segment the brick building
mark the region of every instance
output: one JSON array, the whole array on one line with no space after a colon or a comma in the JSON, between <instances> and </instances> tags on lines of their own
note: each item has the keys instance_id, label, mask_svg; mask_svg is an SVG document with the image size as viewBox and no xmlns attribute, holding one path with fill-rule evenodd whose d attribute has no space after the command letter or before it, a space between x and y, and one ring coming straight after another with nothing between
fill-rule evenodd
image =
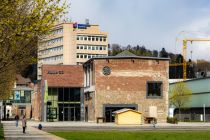
<instances>
[{"instance_id":1,"label":"brick building","mask_svg":"<svg viewBox=\"0 0 210 140\"><path fill-rule=\"evenodd\" d=\"M153 117L157 118L157 122L166 122L168 111L168 90L169 88L168 77L169 59L165 58L142 57L134 56L114 56L116 57L93 58L84 63L84 88L85 102L84 100L85 120L88 121L96 121L97 117L102 117L106 118L106 122L110 122L114 121L113 112L120 109L125 108L130 108L142 112L143 117Z\"/></svg>"},{"instance_id":2,"label":"brick building","mask_svg":"<svg viewBox=\"0 0 210 140\"><path fill-rule=\"evenodd\" d=\"M34 110L35 114L33 117L38 119L39 118L43 121L79 121L84 118L83 112L84 110L82 109L83 105L83 80L84 82L83 73L83 69L81 65L43 65L42 68L42 79L39 86L37 91L39 92L37 96L35 98L36 103L33 103L37 105ZM47 89L48 96L48 100L47 109L45 110L46 106L44 106L44 94L46 94L45 89ZM41 99L41 103L39 105L39 103ZM41 114L38 113L41 112Z\"/></svg>"}]
</instances>

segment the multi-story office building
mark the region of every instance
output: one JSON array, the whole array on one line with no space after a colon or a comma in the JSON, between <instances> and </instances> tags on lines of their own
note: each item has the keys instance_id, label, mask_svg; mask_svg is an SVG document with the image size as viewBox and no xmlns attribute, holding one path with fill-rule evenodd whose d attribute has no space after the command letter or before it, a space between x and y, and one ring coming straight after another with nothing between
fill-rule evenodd
<instances>
[{"instance_id":1,"label":"multi-story office building","mask_svg":"<svg viewBox=\"0 0 210 140\"><path fill-rule=\"evenodd\" d=\"M54 27L53 28L50 33L41 40L39 41L38 58L38 77L37 77L40 81L41 77L41 66L44 64L53 64L58 65L56 64L71 65L77 65L82 64L88 60L88 59L98 57L103 57L108 55L108 41L107 39L108 37L106 32L101 32L99 28L99 25L90 25L89 23L85 24L69 23L60 23L62 24L58 24Z\"/></svg>"}]
</instances>

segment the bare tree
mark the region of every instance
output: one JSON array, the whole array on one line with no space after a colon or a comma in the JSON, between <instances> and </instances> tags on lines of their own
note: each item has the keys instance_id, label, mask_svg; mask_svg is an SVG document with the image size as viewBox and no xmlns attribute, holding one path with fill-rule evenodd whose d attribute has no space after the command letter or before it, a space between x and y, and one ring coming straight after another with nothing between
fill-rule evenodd
<instances>
[{"instance_id":1,"label":"bare tree","mask_svg":"<svg viewBox=\"0 0 210 140\"><path fill-rule=\"evenodd\" d=\"M185 107L185 105L189 102L192 95L192 92L188 86L183 82L178 82L177 84L176 82L172 88L171 90L170 88L170 95L169 99L170 103L171 104L178 108L179 112L179 121L180 119L181 109Z\"/></svg>"}]
</instances>

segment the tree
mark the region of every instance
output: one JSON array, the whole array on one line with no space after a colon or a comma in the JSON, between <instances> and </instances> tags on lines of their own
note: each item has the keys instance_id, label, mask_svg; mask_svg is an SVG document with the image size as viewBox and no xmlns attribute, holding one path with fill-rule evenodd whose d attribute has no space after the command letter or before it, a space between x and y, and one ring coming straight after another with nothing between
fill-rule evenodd
<instances>
[{"instance_id":1,"label":"tree","mask_svg":"<svg viewBox=\"0 0 210 140\"><path fill-rule=\"evenodd\" d=\"M170 104L173 105L178 108L179 112L179 120L181 117L180 118L181 110L181 109L185 107L185 106L189 101L192 95L192 92L186 84L182 82L177 82L179 83L175 83L173 87L170 91L170 95L171 95L169 98Z\"/></svg>"},{"instance_id":2,"label":"tree","mask_svg":"<svg viewBox=\"0 0 210 140\"><path fill-rule=\"evenodd\" d=\"M65 3L60 0L2 0L0 7L0 44L0 71L1 75L0 82L0 94L6 94L11 92L10 83L14 83L15 78L8 78L8 76L15 77L16 73L20 69L22 65L25 65L36 62L37 54L37 48L38 38L47 34L48 34L50 29L54 24L57 21L66 13L65 10L67 7ZM8 92L4 93L5 86L8 87ZM7 82L9 85L5 85ZM9 71L10 75L7 74Z\"/></svg>"},{"instance_id":3,"label":"tree","mask_svg":"<svg viewBox=\"0 0 210 140\"><path fill-rule=\"evenodd\" d=\"M15 79L16 78L14 73L16 73L15 69L13 68L9 68L11 69L7 70L7 72L0 73L0 78L1 76L0 82L1 80L0 89L0 99L3 100L8 99L10 96L12 92L12 90L10 90L14 87L14 83Z\"/></svg>"},{"instance_id":4,"label":"tree","mask_svg":"<svg viewBox=\"0 0 210 140\"><path fill-rule=\"evenodd\" d=\"M168 58L168 52L166 52L165 48L161 48L163 49L160 51L160 57Z\"/></svg>"},{"instance_id":5,"label":"tree","mask_svg":"<svg viewBox=\"0 0 210 140\"><path fill-rule=\"evenodd\" d=\"M111 48L112 52L111 50L112 54L111 52L110 55L114 56L123 51L120 45L118 44L113 44L112 43Z\"/></svg>"},{"instance_id":6,"label":"tree","mask_svg":"<svg viewBox=\"0 0 210 140\"><path fill-rule=\"evenodd\" d=\"M153 57L158 57L158 51L157 50L153 50Z\"/></svg>"},{"instance_id":7,"label":"tree","mask_svg":"<svg viewBox=\"0 0 210 140\"><path fill-rule=\"evenodd\" d=\"M25 66L26 67L22 70L21 71L20 73L22 74L20 75L26 78L30 78L31 81L33 81L37 80L37 64L32 64Z\"/></svg>"}]
</instances>

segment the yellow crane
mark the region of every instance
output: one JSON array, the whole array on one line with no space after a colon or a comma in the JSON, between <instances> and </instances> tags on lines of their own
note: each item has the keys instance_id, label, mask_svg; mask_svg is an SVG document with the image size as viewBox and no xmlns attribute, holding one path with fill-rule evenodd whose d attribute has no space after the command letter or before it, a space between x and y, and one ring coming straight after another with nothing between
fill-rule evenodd
<instances>
[{"instance_id":1,"label":"yellow crane","mask_svg":"<svg viewBox=\"0 0 210 140\"><path fill-rule=\"evenodd\" d=\"M187 52L186 54L187 50L187 42L191 42L191 43L196 41L197 42L206 41L210 41L210 38L187 38L185 39L178 39L176 40L181 40L183 43L183 53L182 51L183 59L183 79L186 80L187 76L186 70L187 68L187 60L186 62L187 56ZM180 65L179 63L178 65Z\"/></svg>"}]
</instances>

